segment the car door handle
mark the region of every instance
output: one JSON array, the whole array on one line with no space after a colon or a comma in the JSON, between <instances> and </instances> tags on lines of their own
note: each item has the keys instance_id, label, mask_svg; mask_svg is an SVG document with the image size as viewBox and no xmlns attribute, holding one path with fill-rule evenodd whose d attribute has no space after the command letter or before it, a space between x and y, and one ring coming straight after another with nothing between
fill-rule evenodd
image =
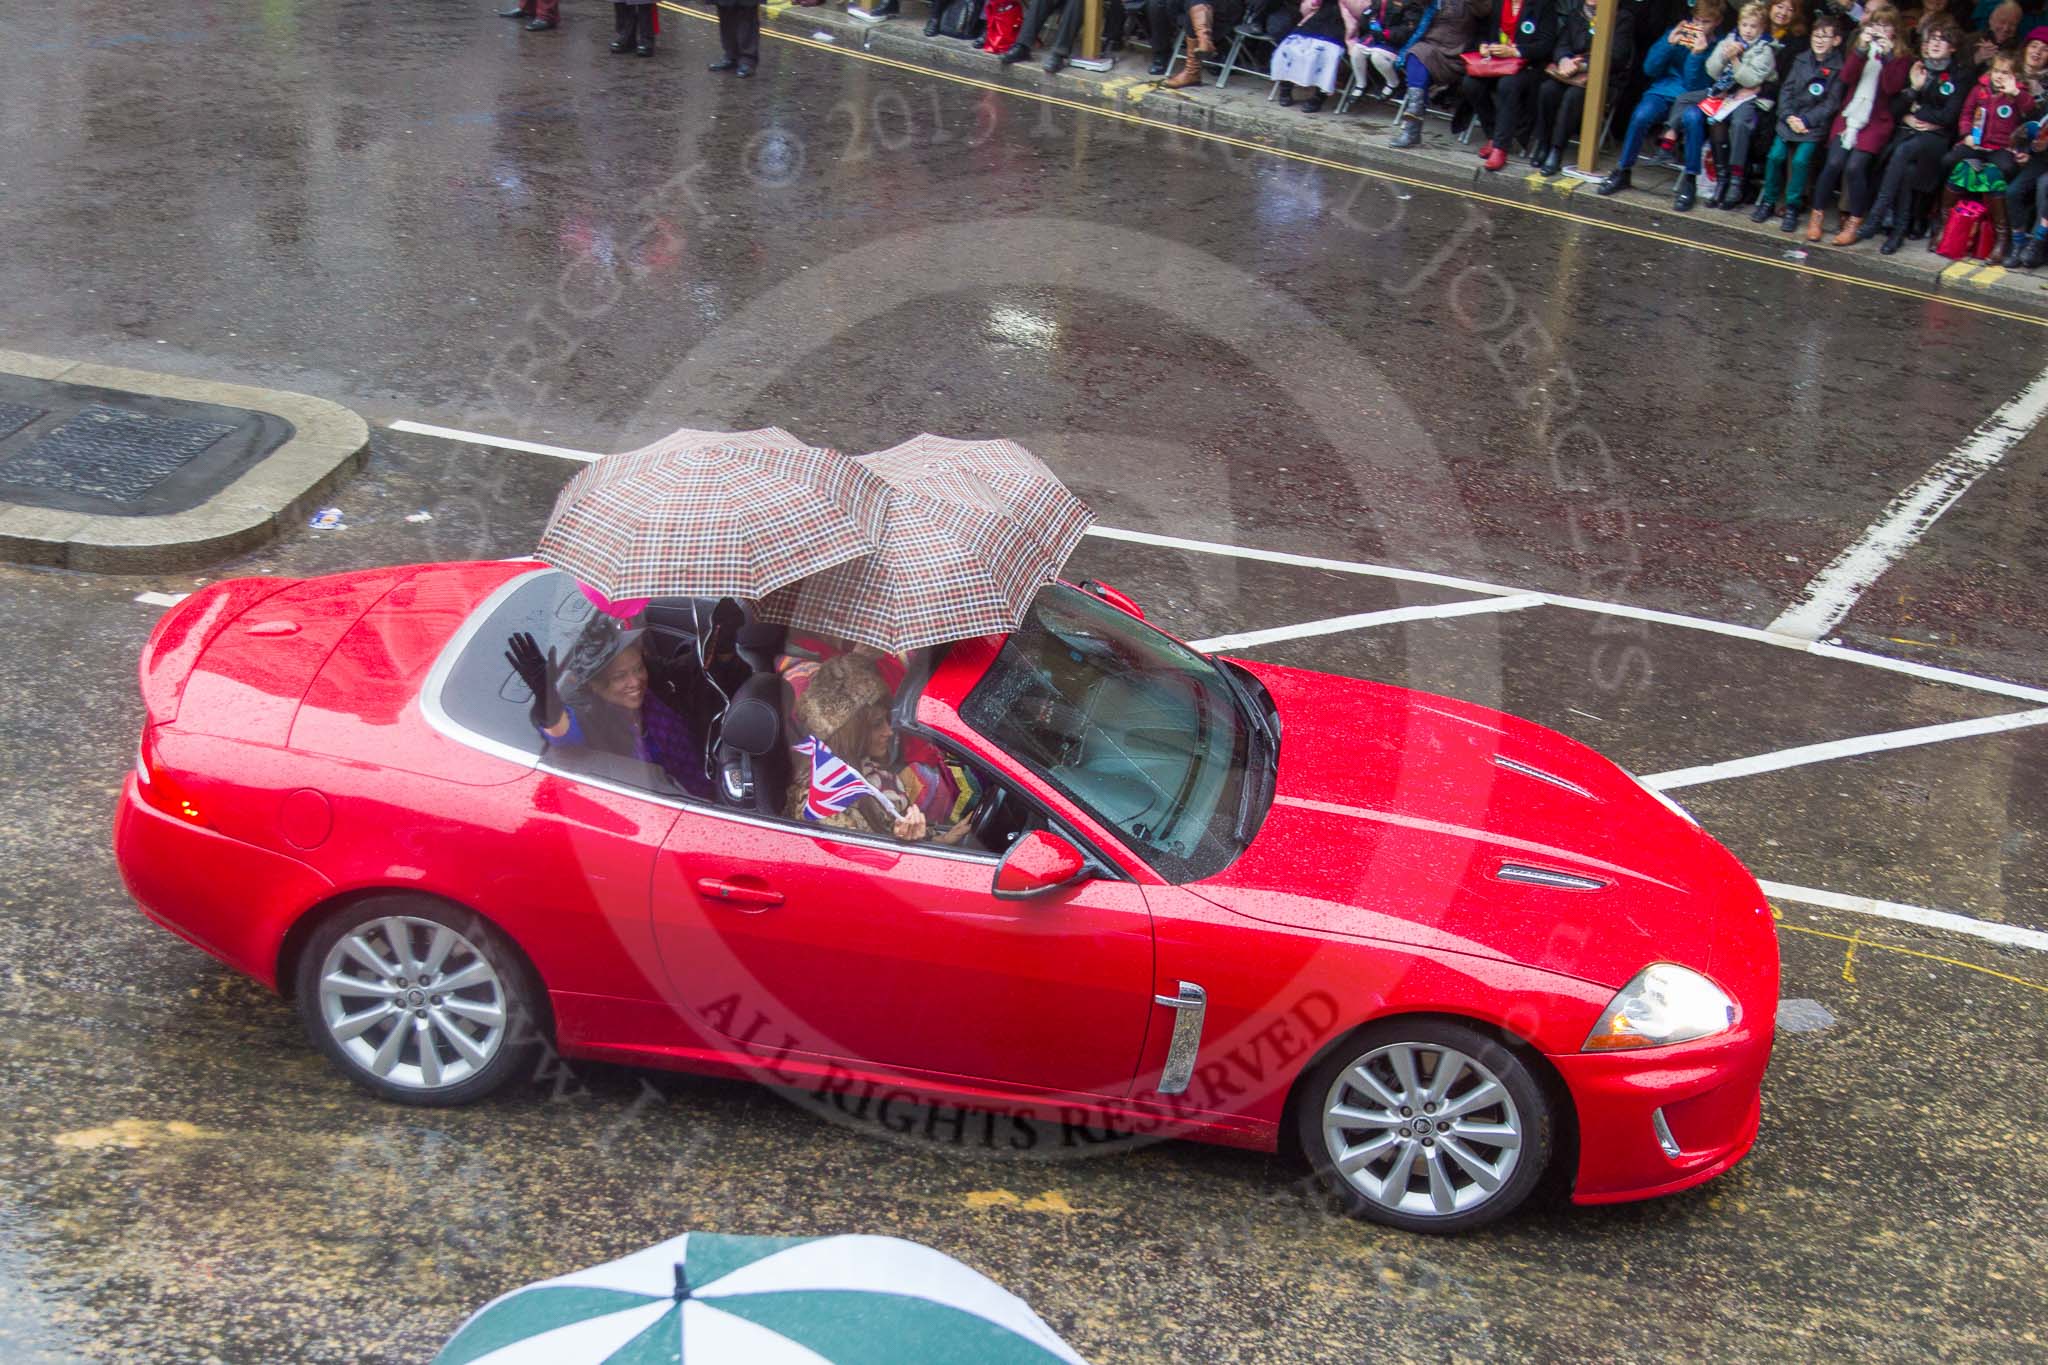
<instances>
[{"instance_id":1,"label":"car door handle","mask_svg":"<svg viewBox=\"0 0 2048 1365\"><path fill-rule=\"evenodd\" d=\"M745 884L719 878L706 877L698 880L695 885L700 893L712 899L738 905L764 908L781 905L784 900L782 893L765 887Z\"/></svg>"}]
</instances>

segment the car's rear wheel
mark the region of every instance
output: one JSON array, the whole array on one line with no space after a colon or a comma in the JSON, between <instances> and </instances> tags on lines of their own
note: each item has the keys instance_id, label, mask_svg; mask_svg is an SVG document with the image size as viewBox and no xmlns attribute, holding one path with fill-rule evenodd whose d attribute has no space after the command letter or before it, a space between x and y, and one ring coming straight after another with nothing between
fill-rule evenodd
<instances>
[{"instance_id":1,"label":"car's rear wheel","mask_svg":"<svg viewBox=\"0 0 2048 1365\"><path fill-rule=\"evenodd\" d=\"M1462 1232L1502 1217L1526 1200L1543 1175L1553 1147L1554 1117L1542 1087L1525 1062L1492 1035L1443 1018L1386 1020L1361 1030L1318 1065L1299 1093L1296 1121L1304 1149L1321 1180L1351 1214L1407 1229L1435 1233Z\"/></svg>"},{"instance_id":2,"label":"car's rear wheel","mask_svg":"<svg viewBox=\"0 0 2048 1365\"><path fill-rule=\"evenodd\" d=\"M529 1063L537 1034L534 1024L540 994L523 959L505 938L475 914L423 898L396 896L365 901L333 914L314 931L299 958L295 982L298 1012L311 1038L348 1077L383 1098L416 1105L459 1105L496 1090Z\"/></svg>"}]
</instances>

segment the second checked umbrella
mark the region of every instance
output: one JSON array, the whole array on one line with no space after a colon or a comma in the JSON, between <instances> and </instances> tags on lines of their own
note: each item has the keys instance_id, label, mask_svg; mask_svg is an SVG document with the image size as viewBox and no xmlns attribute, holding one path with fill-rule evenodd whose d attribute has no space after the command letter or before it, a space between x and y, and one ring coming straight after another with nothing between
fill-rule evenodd
<instances>
[{"instance_id":1,"label":"second checked umbrella","mask_svg":"<svg viewBox=\"0 0 2048 1365\"><path fill-rule=\"evenodd\" d=\"M870 552L882 532L886 487L877 473L829 448L811 446L777 427L737 434L682 429L638 450L602 457L578 473L561 492L538 544L540 558L570 574L595 594L613 601L666 596L759 597L784 584Z\"/></svg>"},{"instance_id":2,"label":"second checked umbrella","mask_svg":"<svg viewBox=\"0 0 2048 1365\"><path fill-rule=\"evenodd\" d=\"M878 548L871 554L822 570L759 601L762 618L874 645L892 652L1014 629L1039 587L1056 577L1093 515L1031 452L1008 440L962 441L923 435L855 461L885 480L887 506Z\"/></svg>"}]
</instances>

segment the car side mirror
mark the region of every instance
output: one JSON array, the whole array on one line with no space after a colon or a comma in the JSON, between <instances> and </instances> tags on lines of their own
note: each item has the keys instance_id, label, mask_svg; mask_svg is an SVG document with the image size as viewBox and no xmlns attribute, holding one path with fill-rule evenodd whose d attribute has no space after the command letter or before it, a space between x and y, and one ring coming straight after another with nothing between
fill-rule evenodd
<instances>
[{"instance_id":1,"label":"car side mirror","mask_svg":"<svg viewBox=\"0 0 2048 1365\"><path fill-rule=\"evenodd\" d=\"M1094 872L1085 855L1065 838L1044 829L1037 829L1022 835L1010 847L995 870L992 889L995 896L1004 899L1029 899L1089 879Z\"/></svg>"},{"instance_id":2,"label":"car side mirror","mask_svg":"<svg viewBox=\"0 0 2048 1365\"><path fill-rule=\"evenodd\" d=\"M1097 580L1089 579L1080 585L1083 590L1139 620L1145 620L1145 613L1135 600L1121 591Z\"/></svg>"}]
</instances>

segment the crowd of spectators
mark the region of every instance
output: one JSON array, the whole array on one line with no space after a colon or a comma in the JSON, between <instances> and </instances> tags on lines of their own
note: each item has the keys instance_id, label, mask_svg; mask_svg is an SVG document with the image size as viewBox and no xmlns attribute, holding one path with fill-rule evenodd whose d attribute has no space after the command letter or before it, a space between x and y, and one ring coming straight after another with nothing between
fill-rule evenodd
<instances>
[{"instance_id":1,"label":"crowd of spectators","mask_svg":"<svg viewBox=\"0 0 2048 1365\"><path fill-rule=\"evenodd\" d=\"M2048 107L2048 12L2030 14L2015 0L1922 0L1918 9L1828 0L1619 0L1609 53L1607 117L1619 131L1619 155L1598 193L1627 189L1646 155L1675 168L1672 208L1685 213L1703 202L1846 248L1880 235L1885 255L1914 238L1940 249L1951 218L1988 221L1994 262L2030 270L2048 262L2048 137L2036 113ZM1541 173L1557 175L1580 129L1598 33L1595 0L1103 0L1104 40L1112 52L1140 27L1152 51L1151 72L1177 91L1197 86L1237 34L1265 56L1277 103L1313 114L1344 87L1396 102L1393 147L1417 147L1431 110L1449 115L1454 136L1471 128L1483 166L1498 172L1520 151ZM977 38L1007 64L1027 60L1047 23L1055 24L1048 71L1066 63L1079 30L1083 0L934 0L926 34Z\"/></svg>"}]
</instances>

